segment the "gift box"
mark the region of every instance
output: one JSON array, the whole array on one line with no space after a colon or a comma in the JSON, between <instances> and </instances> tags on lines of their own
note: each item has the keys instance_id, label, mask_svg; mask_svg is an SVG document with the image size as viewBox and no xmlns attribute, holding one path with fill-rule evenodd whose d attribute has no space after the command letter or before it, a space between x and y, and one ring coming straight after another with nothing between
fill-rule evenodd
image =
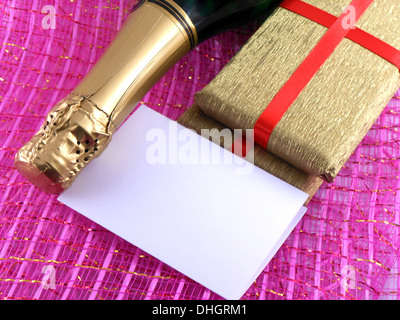
<instances>
[{"instance_id":1,"label":"gift box","mask_svg":"<svg viewBox=\"0 0 400 320\"><path fill-rule=\"evenodd\" d=\"M310 195L310 196L306 203L307 204L322 184L323 180L318 177L312 176L302 171L272 154L256 144L249 160L252 162L258 167L303 191ZM226 129L222 124L205 115L197 105L193 105L178 119L178 123L188 128L193 129L199 134L209 139L230 151L232 147L232 139L226 140L221 132ZM204 129L208 130L210 131L204 131Z\"/></svg>"},{"instance_id":2,"label":"gift box","mask_svg":"<svg viewBox=\"0 0 400 320\"><path fill-rule=\"evenodd\" d=\"M207 116L232 129L255 129L255 141L277 158L284 160L308 175L321 177L329 182L333 181L340 170L381 113L400 85L400 78L397 61L400 42L398 35L400 31L400 9L396 0L364 1L355 1L341 0L308 0L304 1L284 1L218 75L202 90L196 94L195 103ZM298 80L310 71L310 64L316 71L300 90ZM332 47L332 52L322 60L320 52L323 45ZM257 136L269 133L268 138L259 143ZM262 117L268 124L274 120L274 124L265 129L265 123L260 125ZM275 121L274 108L283 114ZM292 102L287 102L287 92L294 97ZM336 39L338 32L343 39ZM322 61L319 68L317 59ZM288 108L283 111L286 102ZM334 39L338 43L333 46ZM298 90L297 95L292 92Z\"/></svg>"}]
</instances>

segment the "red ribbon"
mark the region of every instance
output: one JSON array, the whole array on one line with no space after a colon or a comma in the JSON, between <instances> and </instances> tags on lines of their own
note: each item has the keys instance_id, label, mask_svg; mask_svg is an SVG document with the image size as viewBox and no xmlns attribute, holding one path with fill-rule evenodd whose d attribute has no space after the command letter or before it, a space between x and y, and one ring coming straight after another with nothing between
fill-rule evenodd
<instances>
[{"instance_id":1,"label":"red ribbon","mask_svg":"<svg viewBox=\"0 0 400 320\"><path fill-rule=\"evenodd\" d=\"M254 141L266 149L272 132L285 113L329 57L341 42L349 33L353 29L344 27L344 20L349 14L343 13L331 26L321 39L277 94L256 122L254 129ZM353 0L350 5L355 9L355 21L356 23L374 0ZM303 2L299 0L287 0L283 2L282 6L289 6L297 11L310 13L310 6L305 6Z\"/></svg>"},{"instance_id":2,"label":"red ribbon","mask_svg":"<svg viewBox=\"0 0 400 320\"><path fill-rule=\"evenodd\" d=\"M354 26L348 26L345 28L344 20L347 16L346 10L339 18L300 0L284 0L280 6L300 15L328 28L328 31L309 55L298 68L274 98L258 119L254 128L254 141L265 148L267 147L270 137L274 129L288 109L311 80L316 73L326 61L345 37L362 46L386 60L395 66L400 70L400 51L390 45L368 33ZM374 0L355 0L349 5L352 6L356 15L354 22L357 22L362 15L372 3ZM232 151L244 157L248 153L248 148L243 142L243 136L240 141L235 141L232 147ZM235 145L239 147L239 151L235 150Z\"/></svg>"},{"instance_id":3,"label":"red ribbon","mask_svg":"<svg viewBox=\"0 0 400 320\"><path fill-rule=\"evenodd\" d=\"M360 45L381 57L397 67L400 72L400 51L378 38L360 29L355 27L355 29L351 29L345 38L347 38ZM300 1L292 1L284 1L280 6L284 8L300 15L330 29L337 17L307 3Z\"/></svg>"}]
</instances>

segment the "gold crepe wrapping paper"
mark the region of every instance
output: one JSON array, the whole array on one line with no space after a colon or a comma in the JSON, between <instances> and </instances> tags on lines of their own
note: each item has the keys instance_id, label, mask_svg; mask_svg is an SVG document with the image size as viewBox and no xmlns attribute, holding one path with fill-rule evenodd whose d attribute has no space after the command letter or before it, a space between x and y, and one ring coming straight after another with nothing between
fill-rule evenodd
<instances>
[{"instance_id":1,"label":"gold crepe wrapping paper","mask_svg":"<svg viewBox=\"0 0 400 320\"><path fill-rule=\"evenodd\" d=\"M309 174L322 177L331 183L341 168L367 133L400 85L399 69L382 58L348 39L344 39L285 114L272 133L267 150L271 153ZM210 117L233 129L252 129L261 114L276 94L327 31L325 27L283 8L278 8L274 12L236 55L215 78L201 91L196 94L195 103ZM400 0L375 0L358 22L356 26L399 49L400 47ZM350 0L306 0L306 2L339 17Z\"/></svg>"},{"instance_id":2,"label":"gold crepe wrapping paper","mask_svg":"<svg viewBox=\"0 0 400 320\"><path fill-rule=\"evenodd\" d=\"M309 175L270 153L263 148L255 144L254 149L254 164L262 169L288 183L305 192L310 195L310 196L306 204L308 203L324 181L317 177ZM216 129L220 132L226 128L222 124L206 116L197 105L193 105L178 119L178 123L186 127L194 130L201 135L201 129ZM231 145L225 145L222 135L217 137L211 130L210 135L206 137L231 151ZM216 139L220 138L219 141Z\"/></svg>"}]
</instances>

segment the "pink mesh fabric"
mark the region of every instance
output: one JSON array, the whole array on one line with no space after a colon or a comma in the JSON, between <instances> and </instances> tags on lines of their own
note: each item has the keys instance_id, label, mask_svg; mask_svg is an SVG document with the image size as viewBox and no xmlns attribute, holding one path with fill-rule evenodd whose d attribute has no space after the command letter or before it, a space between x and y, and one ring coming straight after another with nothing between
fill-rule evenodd
<instances>
[{"instance_id":1,"label":"pink mesh fabric","mask_svg":"<svg viewBox=\"0 0 400 320\"><path fill-rule=\"evenodd\" d=\"M215 294L76 212L58 202L55 196L45 194L25 181L13 167L14 154L36 131L50 108L70 91L90 69L104 51L121 25L135 1L102 0L92 1L0 0L0 280L0 298L5 299L222 299ZM400 108L400 92L392 100L332 185L324 184L311 203L307 213L265 269L244 296L242 300L259 299L359 299L398 298L397 281L392 271L399 254L400 156L398 123ZM215 76L251 35L255 27L248 26L220 35L202 44L178 63L143 99L143 103L175 120L192 104L194 93L200 90ZM56 29L42 27L42 22L48 13L42 13L42 8L50 4L56 8Z\"/></svg>"}]
</instances>

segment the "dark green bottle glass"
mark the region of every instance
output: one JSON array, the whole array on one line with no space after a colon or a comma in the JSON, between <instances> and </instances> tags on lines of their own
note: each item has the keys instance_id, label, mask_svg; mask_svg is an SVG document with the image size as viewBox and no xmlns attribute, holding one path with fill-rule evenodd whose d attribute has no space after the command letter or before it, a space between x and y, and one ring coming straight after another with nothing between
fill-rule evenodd
<instances>
[{"instance_id":1,"label":"dark green bottle glass","mask_svg":"<svg viewBox=\"0 0 400 320\"><path fill-rule=\"evenodd\" d=\"M196 29L199 43L221 32L238 27L259 17L267 17L283 0L214 0L177 0L173 1L169 0L147 0L149 2L157 4L167 10L175 11L171 3L177 4L188 16ZM135 10L147 1L142 0L132 9Z\"/></svg>"},{"instance_id":2,"label":"dark green bottle glass","mask_svg":"<svg viewBox=\"0 0 400 320\"><path fill-rule=\"evenodd\" d=\"M260 16L266 16L282 2L281 0L210 0L176 0L175 2L187 13L195 26L198 34L199 42L203 41L221 32L238 27Z\"/></svg>"}]
</instances>

